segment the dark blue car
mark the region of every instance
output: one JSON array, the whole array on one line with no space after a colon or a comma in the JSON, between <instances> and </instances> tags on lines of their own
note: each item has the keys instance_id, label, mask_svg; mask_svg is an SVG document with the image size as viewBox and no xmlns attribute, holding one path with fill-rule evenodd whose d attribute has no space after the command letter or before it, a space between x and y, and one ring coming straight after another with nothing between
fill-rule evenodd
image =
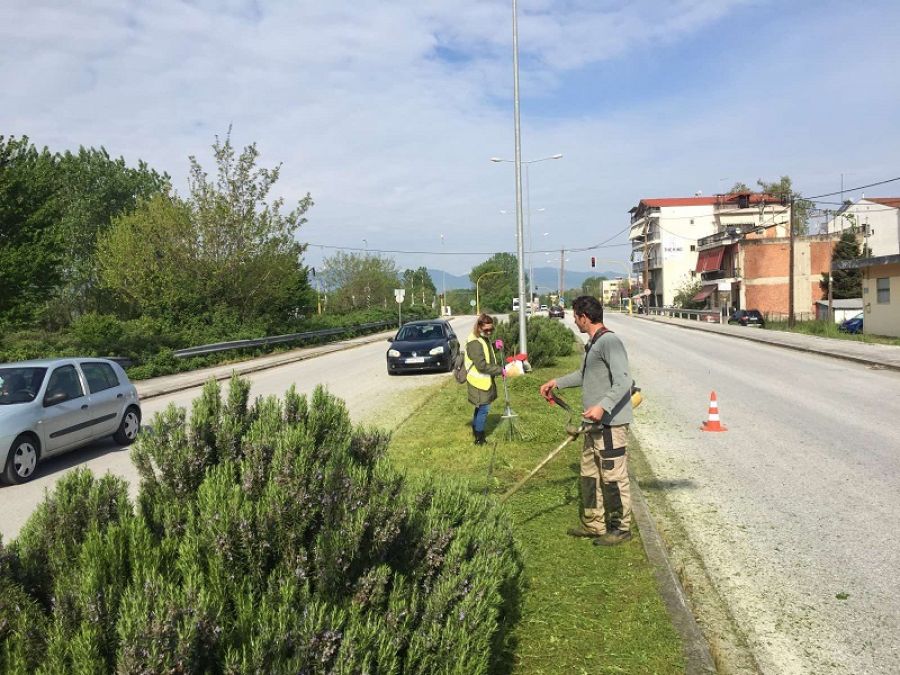
<instances>
[{"instance_id":1,"label":"dark blue car","mask_svg":"<svg viewBox=\"0 0 900 675\"><path fill-rule=\"evenodd\" d=\"M841 322L839 326L839 331L854 334L859 334L863 332L863 321L864 313L861 312L856 315Z\"/></svg>"},{"instance_id":2,"label":"dark blue car","mask_svg":"<svg viewBox=\"0 0 900 675\"><path fill-rule=\"evenodd\" d=\"M451 371L454 360L460 347L458 339L449 323L443 320L426 320L405 323L393 338L387 340L393 344L387 352L387 372L392 375L403 372L434 370Z\"/></svg>"}]
</instances>

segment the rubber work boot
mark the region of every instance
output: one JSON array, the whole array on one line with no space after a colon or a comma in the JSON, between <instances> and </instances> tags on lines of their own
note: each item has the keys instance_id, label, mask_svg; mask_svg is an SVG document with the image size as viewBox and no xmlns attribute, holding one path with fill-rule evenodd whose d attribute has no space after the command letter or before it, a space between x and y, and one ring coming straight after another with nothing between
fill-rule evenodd
<instances>
[{"instance_id":1,"label":"rubber work boot","mask_svg":"<svg viewBox=\"0 0 900 675\"><path fill-rule=\"evenodd\" d=\"M632 540L632 535L630 531L625 531L617 529L614 529L599 537L594 540L593 544L599 546L615 546L626 542Z\"/></svg>"},{"instance_id":2,"label":"rubber work boot","mask_svg":"<svg viewBox=\"0 0 900 675\"><path fill-rule=\"evenodd\" d=\"M486 444L485 431L475 431L475 436L474 445L482 445Z\"/></svg>"},{"instance_id":3,"label":"rubber work boot","mask_svg":"<svg viewBox=\"0 0 900 675\"><path fill-rule=\"evenodd\" d=\"M596 539L606 535L584 528L583 526L580 526L567 529L567 535L574 537L589 538Z\"/></svg>"}]
</instances>

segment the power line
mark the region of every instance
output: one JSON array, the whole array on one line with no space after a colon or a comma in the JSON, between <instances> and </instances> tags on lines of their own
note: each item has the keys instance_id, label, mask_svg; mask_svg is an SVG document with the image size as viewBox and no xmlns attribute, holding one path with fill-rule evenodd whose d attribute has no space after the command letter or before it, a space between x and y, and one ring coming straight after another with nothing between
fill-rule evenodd
<instances>
[{"instance_id":1,"label":"power line","mask_svg":"<svg viewBox=\"0 0 900 675\"><path fill-rule=\"evenodd\" d=\"M821 197L827 197L837 195L842 195L843 193L856 191L868 188L882 185L898 181L900 181L900 177L897 177L888 179L852 188L846 188L842 190L811 196L804 196L800 199L815 200Z\"/></svg>"},{"instance_id":2,"label":"power line","mask_svg":"<svg viewBox=\"0 0 900 675\"><path fill-rule=\"evenodd\" d=\"M513 251L445 251L423 250L381 249L324 244L308 242L306 248L315 248L348 251L358 251L372 253L383 253L419 255L454 256L494 255L499 252L514 254ZM587 247L571 249L565 247L527 251L529 253L557 253L561 248L567 251L578 252L603 248L610 248L626 246L630 246L630 243L612 244L605 243L619 236L623 232L619 232L601 243Z\"/></svg>"}]
</instances>

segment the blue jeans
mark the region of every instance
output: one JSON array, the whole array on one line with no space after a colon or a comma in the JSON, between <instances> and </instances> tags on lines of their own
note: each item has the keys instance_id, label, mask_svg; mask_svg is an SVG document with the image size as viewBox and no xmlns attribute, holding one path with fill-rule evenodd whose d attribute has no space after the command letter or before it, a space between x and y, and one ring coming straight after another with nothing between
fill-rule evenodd
<instances>
[{"instance_id":1,"label":"blue jeans","mask_svg":"<svg viewBox=\"0 0 900 675\"><path fill-rule=\"evenodd\" d=\"M483 432L485 429L486 421L490 407L490 402L476 407L473 416L473 427L476 432Z\"/></svg>"}]
</instances>

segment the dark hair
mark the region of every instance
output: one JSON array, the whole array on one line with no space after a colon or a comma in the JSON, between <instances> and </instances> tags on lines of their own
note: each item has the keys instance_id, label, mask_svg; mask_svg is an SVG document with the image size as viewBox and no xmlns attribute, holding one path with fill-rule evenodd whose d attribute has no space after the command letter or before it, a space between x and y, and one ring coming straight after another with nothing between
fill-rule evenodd
<instances>
[{"instance_id":1,"label":"dark hair","mask_svg":"<svg viewBox=\"0 0 900 675\"><path fill-rule=\"evenodd\" d=\"M573 302L572 306L574 314L586 316L593 324L602 323L603 319L603 305L598 299L592 296L584 295L576 298Z\"/></svg>"},{"instance_id":2,"label":"dark hair","mask_svg":"<svg viewBox=\"0 0 900 675\"><path fill-rule=\"evenodd\" d=\"M489 325L494 325L494 321L493 317L485 313L481 313L477 318L474 332L477 334L484 326Z\"/></svg>"}]
</instances>

